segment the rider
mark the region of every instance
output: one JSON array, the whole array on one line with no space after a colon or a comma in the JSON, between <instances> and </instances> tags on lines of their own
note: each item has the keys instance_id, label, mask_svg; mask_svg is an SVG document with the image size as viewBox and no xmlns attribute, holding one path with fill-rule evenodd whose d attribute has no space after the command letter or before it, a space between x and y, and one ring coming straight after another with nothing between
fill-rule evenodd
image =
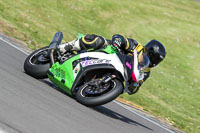
<instances>
[{"instance_id":1,"label":"rider","mask_svg":"<svg viewBox=\"0 0 200 133\"><path fill-rule=\"evenodd\" d=\"M61 53L63 53L73 51L81 51L79 50L91 51L99 49L105 47L110 44L112 46L116 49L116 50L121 51L125 54L133 55L134 48L138 53L140 57L140 60L144 60L146 57L149 58L150 62L147 67L144 71L144 79L138 82L133 82L133 76L129 83L129 87L128 92L129 94L133 94L137 92L139 88L148 77L149 77L150 73L150 68L157 66L165 57L166 56L166 52L165 48L162 44L162 43L156 40L152 40L149 42L144 46L143 46L135 40L130 38L124 38L122 35L116 34L112 36L112 40L108 40L101 36L93 34L88 34L80 39L76 39L70 42L67 42L63 44L60 44L58 47Z\"/></svg>"}]
</instances>

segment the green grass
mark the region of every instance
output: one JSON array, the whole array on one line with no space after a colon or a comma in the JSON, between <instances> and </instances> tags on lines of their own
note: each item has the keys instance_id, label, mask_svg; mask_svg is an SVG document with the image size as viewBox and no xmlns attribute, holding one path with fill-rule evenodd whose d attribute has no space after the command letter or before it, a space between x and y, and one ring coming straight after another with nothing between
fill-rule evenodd
<instances>
[{"instance_id":1,"label":"green grass","mask_svg":"<svg viewBox=\"0 0 200 133\"><path fill-rule=\"evenodd\" d=\"M146 81L139 92L131 97L125 94L120 97L132 101L144 107L144 109L158 116L171 122L176 127L184 131L196 133L200 132L200 68L200 53L200 2L189 0L116 0L78 0L75 2L68 0L50 0L46 1L42 0L19 0L15 1L9 0L0 0L0 30L6 34L26 42L31 48L35 49L49 44L55 32L61 30L64 34L64 41L69 41L75 38L77 33L84 33L82 34L93 33L101 35L109 39L113 34L118 33L137 40L143 44L154 38L160 40L167 47L167 56L164 62L159 66L151 70L151 78Z\"/></svg>"}]
</instances>

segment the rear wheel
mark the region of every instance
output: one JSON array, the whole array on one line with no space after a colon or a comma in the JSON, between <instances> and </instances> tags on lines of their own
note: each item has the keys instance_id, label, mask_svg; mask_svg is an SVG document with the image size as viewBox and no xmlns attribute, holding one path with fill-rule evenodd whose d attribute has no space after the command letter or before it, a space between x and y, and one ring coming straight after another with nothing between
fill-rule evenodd
<instances>
[{"instance_id":1,"label":"rear wheel","mask_svg":"<svg viewBox=\"0 0 200 133\"><path fill-rule=\"evenodd\" d=\"M24 63L24 69L26 73L33 77L38 79L42 79L47 77L47 72L50 67L50 60L47 55L48 55L48 46L46 47L44 47L35 51L29 55L26 59Z\"/></svg>"},{"instance_id":2,"label":"rear wheel","mask_svg":"<svg viewBox=\"0 0 200 133\"><path fill-rule=\"evenodd\" d=\"M80 88L77 93L76 96L76 100L82 104L86 105L87 106L96 106L104 104L109 102L113 100L119 96L122 93L123 89L122 82L117 79L113 79L106 83L102 83L100 84L97 82L101 82L101 79L94 79L92 80L81 87Z\"/></svg>"}]
</instances>

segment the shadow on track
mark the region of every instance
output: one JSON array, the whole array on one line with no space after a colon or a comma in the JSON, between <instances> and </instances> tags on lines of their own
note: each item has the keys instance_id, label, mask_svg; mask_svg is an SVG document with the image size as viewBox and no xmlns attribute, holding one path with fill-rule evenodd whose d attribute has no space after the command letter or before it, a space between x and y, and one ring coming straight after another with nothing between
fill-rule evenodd
<instances>
[{"instance_id":1,"label":"shadow on track","mask_svg":"<svg viewBox=\"0 0 200 133\"><path fill-rule=\"evenodd\" d=\"M129 124L137 126L140 126L152 131L154 131L151 128L147 127L146 126L135 121L125 116L111 110L103 106L99 106L95 107L87 107L90 108L93 110L98 112L111 118L116 119ZM48 85L57 90L65 95L66 95L74 99L73 97L68 94L60 88L55 85L50 81L45 79L41 79L40 81Z\"/></svg>"},{"instance_id":2,"label":"shadow on track","mask_svg":"<svg viewBox=\"0 0 200 133\"><path fill-rule=\"evenodd\" d=\"M132 125L139 126L143 127L149 130L153 131L152 129L148 127L133 120L125 116L111 110L103 106L99 106L91 108L94 109L96 111L109 117L112 118L119 120Z\"/></svg>"}]
</instances>

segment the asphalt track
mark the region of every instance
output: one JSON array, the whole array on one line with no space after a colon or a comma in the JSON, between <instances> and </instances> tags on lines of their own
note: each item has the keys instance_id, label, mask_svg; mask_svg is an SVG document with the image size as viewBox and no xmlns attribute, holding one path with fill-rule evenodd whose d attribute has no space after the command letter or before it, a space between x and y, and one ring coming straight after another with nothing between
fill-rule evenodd
<instances>
[{"instance_id":1,"label":"asphalt track","mask_svg":"<svg viewBox=\"0 0 200 133\"><path fill-rule=\"evenodd\" d=\"M117 102L112 102L105 105L93 108L89 108L82 105L77 102L72 98L68 96L61 91L57 88L53 86L48 80L37 80L24 73L23 66L24 61L27 55L18 49L12 47L4 41L0 40L0 133L168 133L172 131L162 127L143 118L130 111L116 103Z\"/></svg>"}]
</instances>

